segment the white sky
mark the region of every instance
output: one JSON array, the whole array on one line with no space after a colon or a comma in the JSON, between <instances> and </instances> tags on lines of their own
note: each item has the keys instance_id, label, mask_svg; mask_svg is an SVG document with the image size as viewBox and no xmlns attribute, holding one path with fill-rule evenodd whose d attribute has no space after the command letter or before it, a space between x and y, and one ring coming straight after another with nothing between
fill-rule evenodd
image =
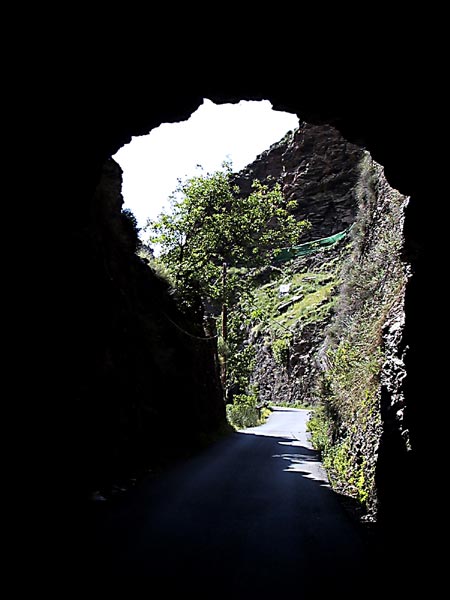
<instances>
[{"instance_id":1,"label":"white sky","mask_svg":"<svg viewBox=\"0 0 450 600\"><path fill-rule=\"evenodd\" d=\"M250 163L262 152L281 139L287 131L297 128L299 121L296 115L274 111L269 101L242 101L237 104L216 105L207 99L186 122L162 124L145 136L133 137L131 142L120 149L113 158L119 163L123 171L123 186L124 208L130 208L136 217L140 227L144 227L148 217L153 219L159 215L168 198L176 188L178 179L200 174L198 164L207 172L218 170L226 158L232 161L233 171L238 171Z\"/></svg>"}]
</instances>

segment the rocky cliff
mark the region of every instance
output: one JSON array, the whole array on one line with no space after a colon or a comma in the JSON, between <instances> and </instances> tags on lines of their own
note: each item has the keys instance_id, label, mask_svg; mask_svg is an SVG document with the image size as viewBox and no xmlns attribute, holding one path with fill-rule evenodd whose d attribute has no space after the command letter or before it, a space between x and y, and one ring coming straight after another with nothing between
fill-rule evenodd
<instances>
[{"instance_id":1,"label":"rocky cliff","mask_svg":"<svg viewBox=\"0 0 450 600\"><path fill-rule=\"evenodd\" d=\"M357 209L357 204L354 191L359 174L358 166L362 156L362 149L350 143L334 128L328 125L315 125L301 122L297 130L288 133L282 140L260 155L256 160L237 175L236 183L244 194L250 192L252 181L257 179L268 185L276 182L280 183L285 198L290 201L294 200L298 204L295 213L299 219L309 219L311 227L304 237L304 241L312 240L331 235L346 228L354 222Z\"/></svg>"},{"instance_id":2,"label":"rocky cliff","mask_svg":"<svg viewBox=\"0 0 450 600\"><path fill-rule=\"evenodd\" d=\"M359 207L355 225L351 233L352 243L349 256L343 263L340 276L342 281L335 308L335 314L329 327L324 347L323 377L320 395L324 403L329 439L322 448L331 479L336 488L357 499L367 508L368 518L380 516L384 509L387 487L385 477L394 464L398 467L408 453L409 433L404 417L403 381L405 376L403 331L405 291L409 275L409 267L403 260L404 230L404 212L409 199L390 187L385 178L383 170L367 153L361 162L359 179L356 189ZM385 464L387 450L391 467ZM407 472L402 467L398 472Z\"/></svg>"},{"instance_id":3,"label":"rocky cliff","mask_svg":"<svg viewBox=\"0 0 450 600\"><path fill-rule=\"evenodd\" d=\"M121 168L110 158L104 166L92 200L89 219L78 231L66 253L67 258L76 256L76 262L66 264L71 268L71 298L76 309L70 315L69 324L71 344L67 359L72 379L67 391L72 407L71 429L77 424L77 438L71 440L73 453L77 456L78 467L73 483L74 490L101 490L106 494L114 481L127 479L149 468L166 462L198 445L202 437L211 435L226 423L218 372L214 340L208 339L198 315L183 313L178 309L167 283L159 278L136 254L137 234L130 218L122 211ZM169 428L172 444L163 443Z\"/></svg>"},{"instance_id":4,"label":"rocky cliff","mask_svg":"<svg viewBox=\"0 0 450 600\"><path fill-rule=\"evenodd\" d=\"M255 363L251 381L258 387L260 399L265 402L310 404L315 402L317 378L320 371L317 360L317 354L325 338L325 329L331 318L339 280L339 273L346 250L345 240L319 252L292 261L273 271L269 283L263 286L257 296L257 305L266 317L265 325L254 327L250 334L255 350ZM242 194L250 193L252 181L257 179L268 185L280 184L285 198L296 203L294 213L298 219L307 219L311 225L302 238L302 242L330 236L346 229L354 223L358 210L357 187L363 150L347 141L335 128L327 125L313 125L301 121L298 129L287 134L284 138L264 152L234 178ZM288 291L280 294L281 285Z\"/></svg>"},{"instance_id":5,"label":"rocky cliff","mask_svg":"<svg viewBox=\"0 0 450 600\"><path fill-rule=\"evenodd\" d=\"M332 245L286 262L274 268L256 292L254 313L257 317L248 333L248 341L254 348L254 362L251 383L258 389L260 401L321 406L317 419L313 421L315 443L321 451L334 488L358 500L371 518L382 515L385 506L392 506L393 496L403 488L396 471L407 473L409 433L404 416L404 299L409 270L403 259L403 223L407 198L391 188L385 179L383 169L363 150L346 143L332 127L301 125L298 131L290 133L236 177L242 190L248 190L252 179L281 183L286 196L297 201L296 215L312 222L309 239L322 238L352 226L346 237Z\"/></svg>"},{"instance_id":6,"label":"rocky cliff","mask_svg":"<svg viewBox=\"0 0 450 600\"><path fill-rule=\"evenodd\" d=\"M333 318L333 310L338 294L339 278L344 258L348 255L348 244L344 240L331 247L320 251L311 256L298 258L274 272L270 283L262 287L257 294L257 305L265 307L265 324L254 328L251 334L255 349L255 362L251 382L258 387L260 401L279 404L313 405L317 403L317 386L321 373L320 360L327 327Z\"/></svg>"}]
</instances>

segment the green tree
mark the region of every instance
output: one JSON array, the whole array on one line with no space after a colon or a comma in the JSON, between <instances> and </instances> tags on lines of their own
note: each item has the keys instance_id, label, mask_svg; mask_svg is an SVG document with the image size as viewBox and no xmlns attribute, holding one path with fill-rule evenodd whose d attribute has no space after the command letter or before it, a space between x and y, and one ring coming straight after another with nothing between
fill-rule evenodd
<instances>
[{"instance_id":1,"label":"green tree","mask_svg":"<svg viewBox=\"0 0 450 600\"><path fill-rule=\"evenodd\" d=\"M150 233L150 242L159 246L160 255L158 260L165 266L182 302L216 316L223 314L220 329L222 338L219 348L222 359L222 380L225 390L228 379L226 370L227 356L231 346L235 358L240 341L236 329L238 307L248 306L252 288L252 275L259 267L269 264L282 247L293 245L297 243L308 222L297 221L291 212L297 202L286 202L278 184L270 188L255 180L250 194L246 196L241 195L238 188L232 184L231 164L224 162L224 170L201 176L196 176L181 182L171 198L170 210L162 214L154 221L148 221L147 228ZM233 373L230 381L242 380L241 373ZM228 321L232 324L230 344L228 342ZM235 311L230 322L227 316L230 310ZM243 361L235 360L235 364L241 369ZM242 314L240 330L245 320Z\"/></svg>"},{"instance_id":2,"label":"green tree","mask_svg":"<svg viewBox=\"0 0 450 600\"><path fill-rule=\"evenodd\" d=\"M224 170L201 176L197 176L180 183L171 200L170 210L147 224L151 243L159 245L160 259L167 268L182 299L191 304L200 298L214 309L226 304L232 307L248 288L248 271L269 263L280 248L296 243L306 225L305 221L297 222L290 211L297 203L286 202L278 184L271 189L255 180L251 195L241 196L238 188L232 185L231 165L225 162ZM224 264L228 266L224 278Z\"/></svg>"}]
</instances>

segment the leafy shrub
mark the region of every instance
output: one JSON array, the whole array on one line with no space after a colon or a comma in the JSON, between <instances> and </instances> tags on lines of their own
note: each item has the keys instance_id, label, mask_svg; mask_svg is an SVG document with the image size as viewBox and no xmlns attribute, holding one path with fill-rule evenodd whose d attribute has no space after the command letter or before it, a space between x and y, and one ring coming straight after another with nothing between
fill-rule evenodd
<instances>
[{"instance_id":1,"label":"leafy shrub","mask_svg":"<svg viewBox=\"0 0 450 600\"><path fill-rule=\"evenodd\" d=\"M274 340L271 345L272 353L275 361L278 365L282 366L287 364L289 359L290 337L282 337Z\"/></svg>"},{"instance_id":2,"label":"leafy shrub","mask_svg":"<svg viewBox=\"0 0 450 600\"><path fill-rule=\"evenodd\" d=\"M370 494L370 487L368 484L368 479L366 475L366 460L363 461L359 468L355 482L355 486L357 491L357 495L358 499L361 504L366 504L369 498Z\"/></svg>"},{"instance_id":3,"label":"leafy shrub","mask_svg":"<svg viewBox=\"0 0 450 600\"><path fill-rule=\"evenodd\" d=\"M260 424L260 418L259 411L257 408L257 396L253 394L241 394L235 396L233 404L227 406L227 417L230 424L237 429L241 429L256 426Z\"/></svg>"},{"instance_id":4,"label":"leafy shrub","mask_svg":"<svg viewBox=\"0 0 450 600\"><path fill-rule=\"evenodd\" d=\"M324 454L323 461L324 466L333 482L345 482L348 478L352 466L350 456L350 445L348 439L345 439L341 442L328 448Z\"/></svg>"},{"instance_id":5,"label":"leafy shrub","mask_svg":"<svg viewBox=\"0 0 450 600\"><path fill-rule=\"evenodd\" d=\"M311 442L314 448L322 454L327 451L331 444L330 433L330 422L325 413L324 407L323 406L314 410L314 412L310 413L310 417L307 423L307 431L311 433Z\"/></svg>"},{"instance_id":6,"label":"leafy shrub","mask_svg":"<svg viewBox=\"0 0 450 600\"><path fill-rule=\"evenodd\" d=\"M373 496L374 478L373 466L369 467L369 462L355 450L351 434L340 435L336 440L332 440L335 434L335 421L330 412L330 405L322 405L310 413L307 429L311 434L311 442L314 448L320 452L324 467L333 487L343 493L355 498L363 505L367 505Z\"/></svg>"},{"instance_id":7,"label":"leafy shrub","mask_svg":"<svg viewBox=\"0 0 450 600\"><path fill-rule=\"evenodd\" d=\"M260 424L265 422L270 415L272 414L272 410L269 408L265 407L261 409Z\"/></svg>"}]
</instances>

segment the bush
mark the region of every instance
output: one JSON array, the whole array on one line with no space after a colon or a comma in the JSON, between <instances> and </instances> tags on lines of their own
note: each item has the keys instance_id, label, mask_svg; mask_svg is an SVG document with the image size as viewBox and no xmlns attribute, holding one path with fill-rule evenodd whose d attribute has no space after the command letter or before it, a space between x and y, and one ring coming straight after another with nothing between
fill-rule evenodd
<instances>
[{"instance_id":1,"label":"bush","mask_svg":"<svg viewBox=\"0 0 450 600\"><path fill-rule=\"evenodd\" d=\"M319 451L322 456L328 450L331 444L330 427L330 422L325 413L324 407L321 407L314 410L314 412L310 413L310 417L307 423L307 431L311 433L311 442L314 448Z\"/></svg>"},{"instance_id":2,"label":"bush","mask_svg":"<svg viewBox=\"0 0 450 600\"><path fill-rule=\"evenodd\" d=\"M367 504L373 485L373 475L367 467L367 462L364 458L361 463L357 465L357 457L351 452L352 444L349 437L345 437L336 443L332 441L333 422L331 417L327 415L326 408L322 406L313 411L307 424L307 429L311 434L311 442L314 448L320 452L324 467L334 488L355 498L363 505Z\"/></svg>"},{"instance_id":3,"label":"bush","mask_svg":"<svg viewBox=\"0 0 450 600\"><path fill-rule=\"evenodd\" d=\"M285 337L276 339L271 343L272 353L275 361L278 365L282 366L287 364L289 360L290 337Z\"/></svg>"},{"instance_id":4,"label":"bush","mask_svg":"<svg viewBox=\"0 0 450 600\"><path fill-rule=\"evenodd\" d=\"M253 427L261 424L259 411L257 407L257 396L253 394L242 394L234 396L234 403L227 406L227 417L230 424L237 429L241 429L249 427Z\"/></svg>"},{"instance_id":5,"label":"bush","mask_svg":"<svg viewBox=\"0 0 450 600\"><path fill-rule=\"evenodd\" d=\"M350 457L350 445L348 439L343 439L345 440L329 448L326 452L324 456L323 464L332 482L341 484L346 482L353 467Z\"/></svg>"}]
</instances>

